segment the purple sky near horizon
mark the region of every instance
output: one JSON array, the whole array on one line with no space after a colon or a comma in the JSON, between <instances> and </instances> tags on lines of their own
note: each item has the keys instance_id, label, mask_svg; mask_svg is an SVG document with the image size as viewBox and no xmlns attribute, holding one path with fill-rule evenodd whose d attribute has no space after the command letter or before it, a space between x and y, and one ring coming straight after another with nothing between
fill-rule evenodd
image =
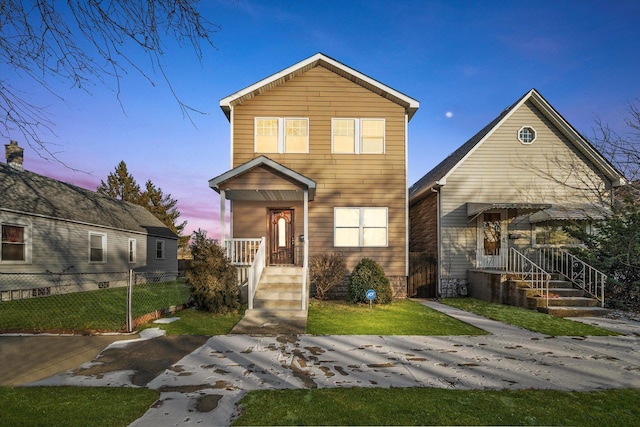
<instances>
[{"instance_id":1,"label":"purple sky near horizon","mask_svg":"<svg viewBox=\"0 0 640 427\"><path fill-rule=\"evenodd\" d=\"M168 45L163 64L175 91L182 101L205 114L191 113L192 122L184 117L161 76L150 71L156 86L132 71L121 81L120 103L113 87L94 86L89 93L68 88L68 82L57 86L64 100L57 99L13 73L7 78L5 66L0 66L0 74L27 93L36 104L47 106L55 126L50 148L64 164L42 158L14 132L7 135L25 147L25 166L27 170L94 190L123 159L140 186L148 179L177 200L182 220L188 220L186 233L201 228L214 238L220 238L218 194L208 187L208 180L230 169L229 124L219 107L219 100L316 53L321 52L421 102L421 106L409 125L409 186L534 86L586 138L592 137L596 118L622 133L626 131L623 120L630 102L640 97L640 25L640 1L418 1L394 2L373 0L309 1L214 0L201 2L201 13L222 28L212 37L217 49L205 49L202 64L188 46Z\"/></svg>"}]
</instances>

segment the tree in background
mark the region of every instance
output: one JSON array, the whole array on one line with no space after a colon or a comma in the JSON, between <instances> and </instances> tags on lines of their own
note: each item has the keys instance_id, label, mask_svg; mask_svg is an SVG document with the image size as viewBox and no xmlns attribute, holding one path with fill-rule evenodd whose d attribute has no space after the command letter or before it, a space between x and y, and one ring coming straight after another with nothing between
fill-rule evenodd
<instances>
[{"instance_id":1,"label":"tree in background","mask_svg":"<svg viewBox=\"0 0 640 427\"><path fill-rule=\"evenodd\" d=\"M179 224L177 222L181 214L176 207L177 200L171 198L171 194L164 195L161 188L157 187L148 179L145 185L145 191L140 194L138 203L146 208L176 234L181 236L187 223L186 220Z\"/></svg>"},{"instance_id":2,"label":"tree in background","mask_svg":"<svg viewBox=\"0 0 640 427\"><path fill-rule=\"evenodd\" d=\"M593 143L629 181L628 185L614 189L615 193L610 214L597 225L599 231L594 235L587 235L583 230L570 228L570 232L580 238L585 244L584 249L577 249L578 256L608 276L605 298L608 307L636 311L640 311L640 186L640 174L640 99L629 105L629 114L625 121L629 129L623 136L598 121L596 134Z\"/></svg>"},{"instance_id":3,"label":"tree in background","mask_svg":"<svg viewBox=\"0 0 640 427\"><path fill-rule=\"evenodd\" d=\"M191 45L199 61L203 56L203 45L215 48L211 36L220 29L200 14L197 7L199 0L109 0L97 1L75 0L41 0L34 2L14 0L0 0L0 61L10 72L0 78L0 135L7 137L11 130L19 131L31 147L51 158L57 158L49 149L43 134L53 134L53 124L45 106L39 105L25 92L15 87L7 77L9 74L24 79L63 100L68 87L88 91L95 85L103 85L113 89L119 101L121 79L133 70L142 75L152 86L156 86L155 76L159 75L174 96L185 117L195 110L182 102L174 91L161 60L170 41L176 41L180 46ZM68 82L62 93L56 92L55 83Z\"/></svg>"},{"instance_id":4,"label":"tree in background","mask_svg":"<svg viewBox=\"0 0 640 427\"><path fill-rule=\"evenodd\" d=\"M179 247L185 247L188 243L188 237L182 236L187 222L178 223L177 221L181 214L176 207L178 201L171 198L170 194L166 195L162 192L161 188L157 187L148 179L145 185L145 190L141 191L133 176L129 173L125 162L121 161L116 167L114 172L110 173L107 178L107 182L102 181L98 187L97 192L112 198L129 202L143 206L149 211L179 237Z\"/></svg>"},{"instance_id":5,"label":"tree in background","mask_svg":"<svg viewBox=\"0 0 640 427\"><path fill-rule=\"evenodd\" d=\"M115 199L126 201L138 204L140 196L140 188L131 174L128 172L126 163L122 160L116 167L114 172L109 174L106 183L101 180L101 184L98 186L97 191L99 193Z\"/></svg>"}]
</instances>

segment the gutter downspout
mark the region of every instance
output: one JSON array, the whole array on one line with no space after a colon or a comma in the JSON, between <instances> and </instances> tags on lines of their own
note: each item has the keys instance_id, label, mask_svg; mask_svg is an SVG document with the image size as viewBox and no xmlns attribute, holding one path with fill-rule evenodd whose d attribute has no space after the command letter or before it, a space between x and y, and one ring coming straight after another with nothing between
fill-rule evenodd
<instances>
[{"instance_id":1,"label":"gutter downspout","mask_svg":"<svg viewBox=\"0 0 640 427\"><path fill-rule=\"evenodd\" d=\"M437 239L437 271L436 275L437 285L437 295L439 298L442 294L441 288L442 284L441 279L442 264L441 235L441 207L440 188L431 187L431 191L436 194L436 203L437 213L436 217Z\"/></svg>"}]
</instances>

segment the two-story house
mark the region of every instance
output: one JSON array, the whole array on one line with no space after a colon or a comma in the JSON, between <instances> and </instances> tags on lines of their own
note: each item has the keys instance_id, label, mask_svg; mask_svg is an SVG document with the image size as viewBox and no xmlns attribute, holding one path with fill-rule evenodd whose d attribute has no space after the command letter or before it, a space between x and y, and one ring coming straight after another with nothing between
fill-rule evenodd
<instances>
[{"instance_id":1,"label":"two-story house","mask_svg":"<svg viewBox=\"0 0 640 427\"><path fill-rule=\"evenodd\" d=\"M230 236L223 239L232 260L237 264L260 264L250 275L249 306L253 307L253 293L260 292L257 277L263 265L272 270L277 266L289 266L296 275L295 288L299 293L290 307L305 310L308 298L307 268L310 256L319 253L343 253L350 271L363 257L371 258L382 266L397 296L406 296L408 238L407 127L419 106L419 102L323 54L319 53L222 99L220 105L231 125L231 169L209 181L210 187L220 193L221 227L225 230L226 200L230 201ZM271 298L283 301L282 293Z\"/></svg>"}]
</instances>

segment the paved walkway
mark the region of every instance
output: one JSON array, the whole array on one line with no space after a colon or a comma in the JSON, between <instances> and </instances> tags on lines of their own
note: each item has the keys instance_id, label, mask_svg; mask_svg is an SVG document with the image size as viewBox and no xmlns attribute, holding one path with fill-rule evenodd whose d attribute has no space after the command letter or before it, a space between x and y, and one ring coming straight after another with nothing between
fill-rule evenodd
<instances>
[{"instance_id":1,"label":"paved walkway","mask_svg":"<svg viewBox=\"0 0 640 427\"><path fill-rule=\"evenodd\" d=\"M500 323L431 301L421 301L425 305L488 331L491 335L475 336L329 336L294 335L264 336L240 335L215 336L150 381L146 386L161 391L160 401L132 425L143 426L201 424L227 426L236 415L236 404L249 390L344 387L434 387L454 389L527 389L590 390L617 388L640 388L640 323L594 318L574 319L621 331L627 335L615 337L550 337ZM132 386L132 371L119 371L97 375L83 375L70 371L32 384L39 385Z\"/></svg>"}]
</instances>

